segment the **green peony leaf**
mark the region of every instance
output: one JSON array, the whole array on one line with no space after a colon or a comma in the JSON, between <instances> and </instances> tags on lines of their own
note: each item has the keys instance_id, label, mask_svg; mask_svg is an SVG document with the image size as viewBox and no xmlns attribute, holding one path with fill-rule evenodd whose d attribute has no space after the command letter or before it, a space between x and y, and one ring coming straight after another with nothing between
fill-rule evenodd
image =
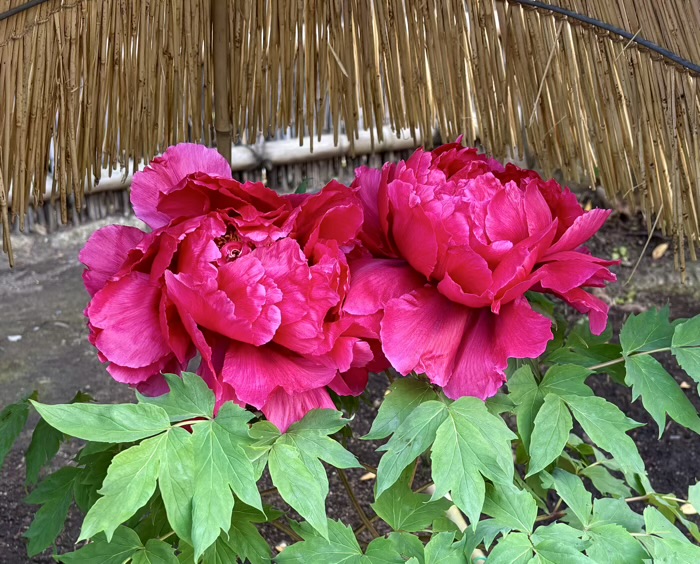
<instances>
[{"instance_id":1,"label":"green peony leaf","mask_svg":"<svg viewBox=\"0 0 700 564\"><path fill-rule=\"evenodd\" d=\"M166 435L161 435L144 441L117 454L112 460L102 487L99 492L102 496L90 509L85 517L78 540L82 540L94 537L97 533L104 532L108 542L111 541L114 531L148 501L155 491L160 462L166 441Z\"/></svg>"},{"instance_id":2,"label":"green peony leaf","mask_svg":"<svg viewBox=\"0 0 700 564\"><path fill-rule=\"evenodd\" d=\"M626 530L621 526L613 524L602 524L590 527L587 531L592 542L586 551L587 555L596 562L609 562L613 564L637 564L649 558L649 555L638 541Z\"/></svg>"},{"instance_id":3,"label":"green peony leaf","mask_svg":"<svg viewBox=\"0 0 700 564\"><path fill-rule=\"evenodd\" d=\"M338 431L348 424L349 420L343 418L342 412L330 409L314 409L309 412L299 421L290 426L287 432L295 433L312 432L317 434L326 435L332 434Z\"/></svg>"},{"instance_id":4,"label":"green peony leaf","mask_svg":"<svg viewBox=\"0 0 700 564\"><path fill-rule=\"evenodd\" d=\"M416 536L408 533L396 532L389 533L388 540L391 545L405 561L409 561L412 557L423 563L424 561L424 546L420 539Z\"/></svg>"},{"instance_id":5,"label":"green peony leaf","mask_svg":"<svg viewBox=\"0 0 700 564\"><path fill-rule=\"evenodd\" d=\"M583 554L574 546L563 544L557 540L547 539L536 544L535 549L538 559L535 561L544 564L564 564L596 564L595 562Z\"/></svg>"},{"instance_id":6,"label":"green peony leaf","mask_svg":"<svg viewBox=\"0 0 700 564\"><path fill-rule=\"evenodd\" d=\"M167 434L158 473L158 484L170 525L179 538L191 544L192 520L192 501L194 486L195 459L192 435L181 428L173 428Z\"/></svg>"},{"instance_id":7,"label":"green peony leaf","mask_svg":"<svg viewBox=\"0 0 700 564\"><path fill-rule=\"evenodd\" d=\"M236 553L242 561L248 561L252 564L263 564L271 562L271 549L254 524L248 520L244 519L234 511L234 515L229 533L229 544L234 548Z\"/></svg>"},{"instance_id":8,"label":"green peony leaf","mask_svg":"<svg viewBox=\"0 0 700 564\"><path fill-rule=\"evenodd\" d=\"M617 497L627 498L632 495L630 488L621 480L615 477L602 465L585 467L579 473L590 480L595 488L603 495L608 494Z\"/></svg>"},{"instance_id":9,"label":"green peony leaf","mask_svg":"<svg viewBox=\"0 0 700 564\"><path fill-rule=\"evenodd\" d=\"M523 533L510 533L499 542L490 553L488 557L488 564L528 564L531 560L534 554L532 545L527 535Z\"/></svg>"},{"instance_id":10,"label":"green peony leaf","mask_svg":"<svg viewBox=\"0 0 700 564\"><path fill-rule=\"evenodd\" d=\"M672 352L675 356L678 363L688 375L697 382L700 382L700 316L696 316L676 326L672 340Z\"/></svg>"},{"instance_id":11,"label":"green peony leaf","mask_svg":"<svg viewBox=\"0 0 700 564\"><path fill-rule=\"evenodd\" d=\"M669 320L670 308L667 306L661 309L652 309L637 315L631 315L624 324L620 332L620 341L624 356L627 356L634 352L646 352L670 346L675 329Z\"/></svg>"},{"instance_id":12,"label":"green peony leaf","mask_svg":"<svg viewBox=\"0 0 700 564\"><path fill-rule=\"evenodd\" d=\"M386 451L380 461L377 474L377 485L376 494L377 498L397 481L403 470L421 454L428 449L435 439L437 429L447 417L447 408L444 403L433 400L429 400L418 405L400 425L387 443L379 448Z\"/></svg>"},{"instance_id":13,"label":"green peony leaf","mask_svg":"<svg viewBox=\"0 0 700 564\"><path fill-rule=\"evenodd\" d=\"M30 444L25 455L26 471L26 484L31 485L36 484L39 478L40 471L48 462L52 460L59 450L64 434L50 426L44 419L40 419L33 432Z\"/></svg>"},{"instance_id":14,"label":"green peony leaf","mask_svg":"<svg viewBox=\"0 0 700 564\"><path fill-rule=\"evenodd\" d=\"M170 423L166 411L157 406L146 404L89 404L83 403L47 405L32 401L33 405L48 424L67 435L89 441L112 443L121 443L137 441L162 432L170 428Z\"/></svg>"},{"instance_id":15,"label":"green peony leaf","mask_svg":"<svg viewBox=\"0 0 700 564\"><path fill-rule=\"evenodd\" d=\"M593 522L603 524L615 524L620 526L629 532L634 533L641 533L645 527L644 518L629 507L628 503L621 499L600 498L595 500L593 508Z\"/></svg>"},{"instance_id":16,"label":"green peony leaf","mask_svg":"<svg viewBox=\"0 0 700 564\"><path fill-rule=\"evenodd\" d=\"M24 500L31 504L42 504L41 508L37 511L31 524L24 536L29 539L27 552L30 557L37 555L53 544L64 527L70 506L73 500L73 489L76 478L80 475L81 470L74 467L64 467L49 476Z\"/></svg>"},{"instance_id":17,"label":"green peony leaf","mask_svg":"<svg viewBox=\"0 0 700 564\"><path fill-rule=\"evenodd\" d=\"M429 495L413 492L407 483L412 473L410 465L402 476L400 480L382 494L372 506L377 515L397 531L416 532L427 528L435 518L444 516L445 512L452 506L451 502L443 498L431 502Z\"/></svg>"},{"instance_id":18,"label":"green peony leaf","mask_svg":"<svg viewBox=\"0 0 700 564\"><path fill-rule=\"evenodd\" d=\"M526 490L522 490L512 485L506 486L502 485L496 486L490 484L487 486L486 497L484 503L483 512L493 518L499 525L523 532L532 533L537 513L537 506L535 500Z\"/></svg>"},{"instance_id":19,"label":"green peony leaf","mask_svg":"<svg viewBox=\"0 0 700 564\"><path fill-rule=\"evenodd\" d=\"M549 393L560 396L569 395L592 396L593 392L589 386L585 384L585 380L593 373L588 368L570 364L557 364L548 369L539 387L544 397Z\"/></svg>"},{"instance_id":20,"label":"green peony leaf","mask_svg":"<svg viewBox=\"0 0 700 564\"><path fill-rule=\"evenodd\" d=\"M275 558L278 563L300 563L307 564L317 561L321 554L324 564L359 564L363 562L363 554L351 528L337 521L328 520L326 528L328 532L327 539L308 528L303 529L302 535L304 540L288 547Z\"/></svg>"},{"instance_id":21,"label":"green peony leaf","mask_svg":"<svg viewBox=\"0 0 700 564\"><path fill-rule=\"evenodd\" d=\"M132 558L131 564L178 564L178 560L175 554L172 546L158 539L149 539L144 548L135 553Z\"/></svg>"},{"instance_id":22,"label":"green peony leaf","mask_svg":"<svg viewBox=\"0 0 700 564\"><path fill-rule=\"evenodd\" d=\"M401 556L389 539L380 537L372 541L368 546L362 560L362 564L405 564L406 560Z\"/></svg>"},{"instance_id":23,"label":"green peony leaf","mask_svg":"<svg viewBox=\"0 0 700 564\"><path fill-rule=\"evenodd\" d=\"M454 543L454 533L445 533L434 534L430 540L426 545L424 550L425 564L463 564L465 560L465 556L462 542Z\"/></svg>"},{"instance_id":24,"label":"green peony leaf","mask_svg":"<svg viewBox=\"0 0 700 564\"><path fill-rule=\"evenodd\" d=\"M566 402L575 418L592 441L602 449L612 454L626 474L634 474L645 475L645 467L634 442L625 432L641 425L628 418L614 405L599 397L566 396L562 398Z\"/></svg>"},{"instance_id":25,"label":"green peony leaf","mask_svg":"<svg viewBox=\"0 0 700 564\"><path fill-rule=\"evenodd\" d=\"M542 470L559 456L566 445L573 423L570 412L560 397L552 393L548 393L535 419L530 449L531 457L527 476L532 475Z\"/></svg>"},{"instance_id":26,"label":"green peony leaf","mask_svg":"<svg viewBox=\"0 0 700 564\"><path fill-rule=\"evenodd\" d=\"M647 506L644 511L644 522L647 535L655 535L667 539L672 539L682 543L691 543L676 526L674 526L660 511L653 507Z\"/></svg>"},{"instance_id":27,"label":"green peony leaf","mask_svg":"<svg viewBox=\"0 0 700 564\"><path fill-rule=\"evenodd\" d=\"M450 491L454 502L472 521L477 522L481 511L485 493L484 476L497 484L512 484L514 471L511 446L511 441L516 438L502 419L489 413L482 400L471 397L464 397L451 404L447 410L447 416L437 430L431 455L432 465L432 475L436 488L433 499L439 499Z\"/></svg>"},{"instance_id":28,"label":"green peony leaf","mask_svg":"<svg viewBox=\"0 0 700 564\"><path fill-rule=\"evenodd\" d=\"M653 564L696 564L700 559L700 547L689 543L685 543L671 538L660 538L652 536L639 538L651 556Z\"/></svg>"},{"instance_id":29,"label":"green peony leaf","mask_svg":"<svg viewBox=\"0 0 700 564\"><path fill-rule=\"evenodd\" d=\"M162 396L149 397L137 394L139 402L155 405L164 409L167 413L171 422L176 422L196 418L212 418L214 409L215 401L214 395L202 378L195 374L183 371L182 378L174 374L164 374L170 391Z\"/></svg>"},{"instance_id":30,"label":"green peony leaf","mask_svg":"<svg viewBox=\"0 0 700 564\"><path fill-rule=\"evenodd\" d=\"M539 526L531 537L532 543L537 544L547 540L551 540L569 545L580 551L584 550L590 543L581 539L584 532L563 523L554 523L547 526Z\"/></svg>"},{"instance_id":31,"label":"green peony leaf","mask_svg":"<svg viewBox=\"0 0 700 564\"><path fill-rule=\"evenodd\" d=\"M388 393L385 397L374 420L370 432L362 439L371 440L376 440L385 438L392 434L417 406L426 401L437 399L437 395L428 382L411 378L396 379L389 388Z\"/></svg>"},{"instance_id":32,"label":"green peony leaf","mask_svg":"<svg viewBox=\"0 0 700 564\"><path fill-rule=\"evenodd\" d=\"M533 431L535 418L544 401L544 396L539 387L529 366L523 366L516 371L510 378L507 383L511 399L515 405L515 410L517 421L517 428L524 445L528 450L530 445L531 435Z\"/></svg>"},{"instance_id":33,"label":"green peony leaf","mask_svg":"<svg viewBox=\"0 0 700 564\"><path fill-rule=\"evenodd\" d=\"M2 468L5 458L11 449L14 443L21 433L24 428L28 417L29 409L28 401L37 396L35 391L31 395L16 403L6 406L0 413L0 469Z\"/></svg>"},{"instance_id":34,"label":"green peony leaf","mask_svg":"<svg viewBox=\"0 0 700 564\"><path fill-rule=\"evenodd\" d=\"M659 438L663 433L665 426L665 418L666 412L674 420L680 424L700 434L700 419L694 407L673 378L656 359L647 355L636 355L625 358L625 364L627 372L625 382L632 387L632 397L634 401L641 396L644 407L651 415L659 427Z\"/></svg>"},{"instance_id":35,"label":"green peony leaf","mask_svg":"<svg viewBox=\"0 0 700 564\"><path fill-rule=\"evenodd\" d=\"M700 513L700 482L697 483L689 487L688 496L688 500L695 509L696 511Z\"/></svg>"},{"instance_id":36,"label":"green peony leaf","mask_svg":"<svg viewBox=\"0 0 700 564\"><path fill-rule=\"evenodd\" d=\"M557 493L582 524L586 527L591 523L592 503L591 494L585 488L584 484L578 476L565 471L557 467L551 475L551 479L554 487ZM542 480L546 482L550 480L548 478Z\"/></svg>"},{"instance_id":37,"label":"green peony leaf","mask_svg":"<svg viewBox=\"0 0 700 564\"><path fill-rule=\"evenodd\" d=\"M250 442L243 432L247 427L244 419L234 419L237 425L230 429L220 425L218 419L211 421L204 421L193 425L192 450L194 461L194 485L192 501L192 530L191 537L197 559L216 539L221 531L228 532L230 525L234 501L231 490L245 503L259 509L263 508L257 488L253 465L243 448ZM231 423L231 418L224 418L225 423Z\"/></svg>"},{"instance_id":38,"label":"green peony leaf","mask_svg":"<svg viewBox=\"0 0 700 564\"><path fill-rule=\"evenodd\" d=\"M120 525L114 532L110 543L101 535L91 543L76 551L55 557L59 562L66 564L123 564L140 550L144 548L137 534L133 530Z\"/></svg>"}]
</instances>

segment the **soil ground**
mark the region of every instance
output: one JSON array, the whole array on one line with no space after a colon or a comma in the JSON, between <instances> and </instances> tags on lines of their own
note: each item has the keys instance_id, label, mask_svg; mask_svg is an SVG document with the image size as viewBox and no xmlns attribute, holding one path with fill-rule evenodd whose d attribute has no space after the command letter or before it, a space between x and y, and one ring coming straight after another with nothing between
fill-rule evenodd
<instances>
[{"instance_id":1,"label":"soil ground","mask_svg":"<svg viewBox=\"0 0 700 564\"><path fill-rule=\"evenodd\" d=\"M36 389L42 402L53 403L68 402L78 389L87 391L100 402L132 401L131 390L111 381L89 342L82 312L87 302L81 279L82 268L77 259L78 252L94 228L113 222L138 224L132 217L119 217L55 233L49 238L36 235L14 237L16 267L12 272L0 256L0 409ZM689 264L687 285L681 285L680 276L674 269L672 250L656 261L651 258L651 249L666 239L656 234L630 284L624 285L646 241L647 232L639 217L616 212L589 246L596 256L611 257L614 253L628 257L616 270L621 281L598 294L612 304L611 319L616 331L628 314L670 303L672 318L689 317L700 313L700 264ZM635 439L645 460L655 489L684 496L688 487L700 479L700 467L692 463L700 458L700 438L673 423L668 426L661 440L657 440L658 430L639 402L632 404L629 390L599 375L592 384L598 392L617 404L632 418L650 424L635 431ZM49 553L28 560L22 535L31 521L34 509L21 502L26 494L22 453L27 448L33 425L29 425L8 458L0 476L0 564L53 561ZM337 476L331 470L331 491L327 505L331 516L355 527L361 525ZM383 377L370 381L369 400L352 423L356 438L367 432L373 411L388 384ZM347 471L360 502L371 517L372 481L360 481L364 471ZM353 437L348 446L365 463L374 466L379 461L373 445ZM58 545L59 552L70 551L80 526L80 515L72 514ZM276 529L268 526L262 531L273 547L290 539ZM54 467L67 464L77 445L66 445L55 460ZM696 406L700 408L696 386L687 378L690 388L685 391ZM419 472L418 479L426 479L425 472ZM682 374L675 370L674 375L681 381Z\"/></svg>"}]
</instances>

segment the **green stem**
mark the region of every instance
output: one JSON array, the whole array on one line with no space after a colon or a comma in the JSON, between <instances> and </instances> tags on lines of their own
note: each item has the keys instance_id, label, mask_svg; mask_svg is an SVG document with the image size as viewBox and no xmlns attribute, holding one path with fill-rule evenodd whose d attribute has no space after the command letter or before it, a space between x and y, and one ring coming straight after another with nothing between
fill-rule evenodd
<instances>
[{"instance_id":1,"label":"green stem","mask_svg":"<svg viewBox=\"0 0 700 564\"><path fill-rule=\"evenodd\" d=\"M276 521L269 521L269 524L281 531L287 535L293 540L298 542L305 540L289 527L283 524Z\"/></svg>"},{"instance_id":2,"label":"green stem","mask_svg":"<svg viewBox=\"0 0 700 564\"><path fill-rule=\"evenodd\" d=\"M588 367L590 371L595 371L624 362L626 357L621 357L616 359ZM671 351L671 347L663 347L656 349L637 353L629 356L634 356L649 355L662 352L666 352Z\"/></svg>"},{"instance_id":3,"label":"green stem","mask_svg":"<svg viewBox=\"0 0 700 564\"><path fill-rule=\"evenodd\" d=\"M347 492L352 504L365 527L374 538L378 538L380 535L367 516L361 506L355 495L351 485L343 469L338 468L337 471L340 478Z\"/></svg>"}]
</instances>

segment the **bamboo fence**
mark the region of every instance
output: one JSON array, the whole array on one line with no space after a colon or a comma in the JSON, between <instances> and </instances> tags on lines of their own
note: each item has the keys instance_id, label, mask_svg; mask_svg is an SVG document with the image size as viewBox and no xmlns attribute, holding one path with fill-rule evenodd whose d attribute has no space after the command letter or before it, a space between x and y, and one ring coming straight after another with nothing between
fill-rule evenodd
<instances>
[{"instance_id":1,"label":"bamboo fence","mask_svg":"<svg viewBox=\"0 0 700 564\"><path fill-rule=\"evenodd\" d=\"M232 143L253 143L286 131L312 145L328 129L352 142L364 128L382 142L385 124L416 136L438 130L444 141L463 133L468 143L479 143L499 159L531 153L546 176L558 171L568 180L602 185L611 199L620 198L640 207L677 241L677 259L683 272L686 253L693 259L700 234L700 154L698 77L700 73L700 4L695 0L550 0L547 4L527 0L34 0L28 10L26 0L0 0L0 218L5 252L10 252L10 226L16 219L22 228L27 211L43 203L47 173L53 174L52 199L61 210L62 221L68 221L68 208L83 209L85 193L98 181L101 172L148 160L171 144L186 140L215 145L226 155ZM49 144L55 147L54 167L49 171Z\"/></svg>"}]
</instances>

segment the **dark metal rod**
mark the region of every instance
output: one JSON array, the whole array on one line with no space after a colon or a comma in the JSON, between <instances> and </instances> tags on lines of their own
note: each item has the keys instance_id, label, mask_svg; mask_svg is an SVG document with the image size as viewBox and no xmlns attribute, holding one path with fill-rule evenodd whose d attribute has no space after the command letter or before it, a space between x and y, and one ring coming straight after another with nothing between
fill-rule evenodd
<instances>
[{"instance_id":1,"label":"dark metal rod","mask_svg":"<svg viewBox=\"0 0 700 564\"><path fill-rule=\"evenodd\" d=\"M0 13L0 21L4 20L12 16L22 12L29 9L33 7L44 3L49 0L30 0L30 1L10 9L4 12Z\"/></svg>"}]
</instances>

